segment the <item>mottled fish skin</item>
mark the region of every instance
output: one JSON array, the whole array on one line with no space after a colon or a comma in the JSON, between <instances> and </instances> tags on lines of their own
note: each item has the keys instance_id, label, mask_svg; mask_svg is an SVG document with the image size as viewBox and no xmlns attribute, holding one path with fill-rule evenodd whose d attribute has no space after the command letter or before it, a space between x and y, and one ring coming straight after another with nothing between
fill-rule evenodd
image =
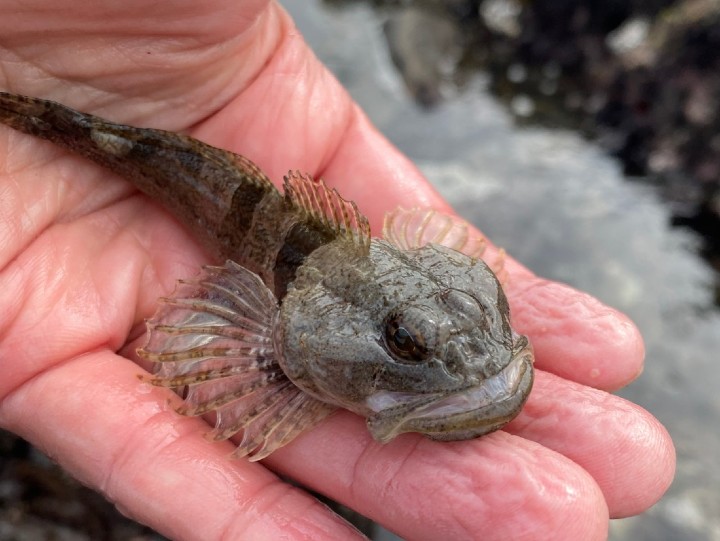
<instances>
[{"instance_id":1,"label":"mottled fish skin","mask_svg":"<svg viewBox=\"0 0 720 541\"><path fill-rule=\"evenodd\" d=\"M232 259L258 275L281 297L295 270L307 254L338 236L311 217L302 214L281 195L262 171L247 158L206 144L190 137L162 130L144 129L113 123L92 115L82 113L54 102L0 92L0 120L15 129L51 141L55 144L82 155L132 181L141 191L161 203L192 232L205 248L219 260Z\"/></svg>"},{"instance_id":2,"label":"mottled fish skin","mask_svg":"<svg viewBox=\"0 0 720 541\"><path fill-rule=\"evenodd\" d=\"M484 244L469 237L466 226L436 212L399 210L386 219L385 240L371 239L367 219L350 203L322 183L295 172L287 175L282 195L256 165L246 158L176 133L120 125L48 101L0 92L0 121L20 131L38 136L86 157L122 175L176 216L224 266L206 267L198 277L181 281L173 296L161 300L159 310L149 322L147 344L137 353L156 364L152 384L175 388L184 396L179 412L188 415L215 414L215 427L209 436L217 441L242 433L236 454L258 461L341 406L364 416L375 439L385 442L404 432L419 432L438 440L468 439L499 429L519 413L533 385L533 352L526 338L511 329L508 303L495 273L478 257Z\"/></svg>"}]
</instances>

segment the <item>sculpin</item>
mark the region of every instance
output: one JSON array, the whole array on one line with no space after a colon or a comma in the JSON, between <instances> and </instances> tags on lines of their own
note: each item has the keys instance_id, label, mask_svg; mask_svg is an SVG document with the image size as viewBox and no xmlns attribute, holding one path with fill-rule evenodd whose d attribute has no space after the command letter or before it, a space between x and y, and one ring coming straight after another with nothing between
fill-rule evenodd
<instances>
[{"instance_id":1,"label":"sculpin","mask_svg":"<svg viewBox=\"0 0 720 541\"><path fill-rule=\"evenodd\" d=\"M508 303L496 275L480 258L484 239L472 237L463 222L429 210L397 210L386 217L383 239L371 238L369 224L353 202L343 200L335 190L296 171L286 175L282 195L257 166L243 157L173 132L119 125L48 101L0 92L0 123L50 141L86 157L129 179L143 192L163 203L224 266L206 266L195 279L181 280L171 297L160 299L160 308L148 322L147 340L138 355L154 363L150 383L175 389L185 401L178 411L188 416L214 412L214 428L208 436L216 441L239 435L236 455L258 461L341 407L364 416L374 438L385 443L403 432L418 432L438 440L465 440L499 429L519 413L533 385L533 353L527 339L511 329Z\"/></svg>"}]
</instances>

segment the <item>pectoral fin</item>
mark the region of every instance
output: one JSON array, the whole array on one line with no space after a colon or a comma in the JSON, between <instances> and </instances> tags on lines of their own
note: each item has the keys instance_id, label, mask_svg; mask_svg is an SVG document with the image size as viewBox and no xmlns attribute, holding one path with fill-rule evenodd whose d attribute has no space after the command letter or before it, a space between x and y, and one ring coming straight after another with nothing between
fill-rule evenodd
<instances>
[{"instance_id":1,"label":"pectoral fin","mask_svg":"<svg viewBox=\"0 0 720 541\"><path fill-rule=\"evenodd\" d=\"M278 301L258 276L230 260L223 267L205 267L200 275L190 280L181 280L172 296L162 299L158 311L148 322L148 335L146 343L138 352L141 358L154 362L154 377L142 378L154 385L173 388L185 399L178 412L184 415L199 415L215 412L215 427L207 436L214 440L227 439L242 431L242 440L234 454L238 456L248 456L251 461L260 460L327 416L335 407L320 402L301 391L289 380L280 367L273 344L273 329L278 311Z\"/></svg>"}]
</instances>

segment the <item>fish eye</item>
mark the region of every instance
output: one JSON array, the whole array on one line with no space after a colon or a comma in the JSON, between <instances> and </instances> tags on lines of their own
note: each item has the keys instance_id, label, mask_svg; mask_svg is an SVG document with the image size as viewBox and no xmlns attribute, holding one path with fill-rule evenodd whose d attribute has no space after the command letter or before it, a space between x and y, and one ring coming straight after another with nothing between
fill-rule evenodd
<instances>
[{"instance_id":1,"label":"fish eye","mask_svg":"<svg viewBox=\"0 0 720 541\"><path fill-rule=\"evenodd\" d=\"M384 325L384 334L385 342L391 353L396 357L405 361L421 362L428 358L430 351L428 345L428 337L422 321L415 318L405 316L396 312L392 312L386 319Z\"/></svg>"}]
</instances>

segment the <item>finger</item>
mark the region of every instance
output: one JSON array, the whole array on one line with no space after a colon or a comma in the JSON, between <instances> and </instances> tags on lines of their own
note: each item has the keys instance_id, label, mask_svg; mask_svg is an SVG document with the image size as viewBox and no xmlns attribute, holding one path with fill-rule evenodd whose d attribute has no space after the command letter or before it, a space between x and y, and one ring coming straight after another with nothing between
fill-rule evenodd
<instances>
[{"instance_id":1,"label":"finger","mask_svg":"<svg viewBox=\"0 0 720 541\"><path fill-rule=\"evenodd\" d=\"M172 290L176 278L190 276L196 272L202 255L189 236L145 198L134 196L65 222L50 226L23 242L28 245L0 270L0 305L7 308L0 312L0 358L7 360L0 381L0 398L29 379L70 357L101 347L119 348L126 340L128 331L155 308L157 296ZM27 206L34 207L37 201L29 198Z\"/></svg>"},{"instance_id":2,"label":"finger","mask_svg":"<svg viewBox=\"0 0 720 541\"><path fill-rule=\"evenodd\" d=\"M385 446L394 458L387 459L363 430L354 435L343 432L343 426L321 427L268 460L275 468L312 484L313 474L294 468L295 462L307 466L310 458L304 454L287 457L284 453L294 453L300 445L303 453L310 453L308 439L320 455L323 465L310 466L310 472L320 475L314 468L343 468L324 453L334 452L344 459L350 457L354 464L349 480L340 477L337 485L330 488L332 497L343 499L371 516L410 537L423 534L398 524L382 513L385 485L392 486L392 497L404 501L437 520L447 511L452 518L457 518L443 506L465 510L473 517L476 504L447 494L448 487L464 495L473 494L484 503L492 502L499 509L512 504L512 498L499 501L525 482L535 485L533 489L526 487L539 501L526 502L523 506L530 516L515 516L522 522L535 520L552 532L574 527L547 524L547 516L553 513L552 504L559 502L557 494L546 491L545 483L552 484L550 478L526 477L524 466L555 477L553 483L565 479L569 491L577 490L573 485L578 482L576 471L562 467L550 449L565 456L591 476L599 487L613 517L627 516L644 511L659 499L672 481L674 470L674 449L666 430L642 408L607 393L572 383L539 371L535 387L522 413L508 427L508 431L523 439L499 440L504 446L497 454L485 453L487 444L493 449L498 440L486 437L471 441L447 444L454 458L446 456L445 444L426 443L431 446L440 445L419 463L411 462L406 453L415 461L423 444L412 436L403 436ZM468 465L458 460L454 454L475 453L479 449L478 461L483 461L489 471L479 471L476 464ZM477 476L485 483L479 488L459 487L455 485L457 475ZM494 484L495 471L517 473L521 479L503 477ZM424 478L423 467L431 468L435 467L436 483ZM480 514L477 521L489 522L489 528L495 528L495 517ZM568 530L568 538L586 539L587 532ZM366 476L379 484L367 488L366 494L357 487L365 488ZM392 460L403 463L400 473L391 467ZM416 500L430 501L433 509L425 509ZM572 516L579 510L568 508L558 512ZM517 532L503 531L505 538L516 538ZM362 502L362 497L376 494L372 502ZM462 528L457 524L448 525L446 516L443 528ZM406 493L401 491L403 481L411 484ZM400 476L417 473L417 478L407 480ZM518 450L531 450L532 460ZM534 448L525 439L534 441L543 447ZM379 461L373 470L368 465L373 459ZM428 539L438 533L425 529ZM497 492L498 501L491 500ZM327 429L333 436L324 435ZM584 502L592 508L594 503Z\"/></svg>"},{"instance_id":3,"label":"finger","mask_svg":"<svg viewBox=\"0 0 720 541\"><path fill-rule=\"evenodd\" d=\"M171 394L144 384L137 379L138 367L131 362L107 351L101 351L68 361L32 379L6 397L0 405L0 424L34 443L82 482L100 491L123 512L173 539L196 540L233 539L348 540L364 538L351 527L307 494L280 481L260 465L228 458L233 446L206 442L201 435L208 427L201 420L178 416L165 402Z\"/></svg>"},{"instance_id":4,"label":"finger","mask_svg":"<svg viewBox=\"0 0 720 541\"><path fill-rule=\"evenodd\" d=\"M565 456L584 468L595 479L603 493L612 518L617 518L637 514L651 507L665 492L674 477L675 452L670 436L662 425L647 412L638 406L619 397L565 380L538 370L532 392L522 412L506 429L510 433L532 440Z\"/></svg>"},{"instance_id":5,"label":"finger","mask_svg":"<svg viewBox=\"0 0 720 541\"><path fill-rule=\"evenodd\" d=\"M589 475L571 461L535 443L501 432L478 439L462 442L434 442L416 434L404 434L384 446L373 441L364 427L362 420L343 411L265 460L272 467L306 485L348 505L407 539L420 540L457 539L558 541L582 539L588 541L606 539L608 524L607 508L598 487Z\"/></svg>"},{"instance_id":6,"label":"finger","mask_svg":"<svg viewBox=\"0 0 720 541\"><path fill-rule=\"evenodd\" d=\"M519 332L528 335L535 351L537 368L580 383L601 389L610 390L621 388L638 377L643 370L644 352L643 341L638 329L627 316L603 304L591 296L562 284L531 276L511 280L506 292L511 306L514 325Z\"/></svg>"},{"instance_id":7,"label":"finger","mask_svg":"<svg viewBox=\"0 0 720 541\"><path fill-rule=\"evenodd\" d=\"M139 0L130 0L111 6L68 0L55 3L37 2L20 11L10 2L0 2L0 34L2 38L0 86L4 89L55 100L80 109L92 109L95 113L120 121L136 124L145 119L154 118L154 127L182 131L219 109L252 80L275 49L284 32L284 11L270 0L245 1L215 0L201 3L170 1L155 6ZM42 29L42 40L37 39L38 29Z\"/></svg>"}]
</instances>

